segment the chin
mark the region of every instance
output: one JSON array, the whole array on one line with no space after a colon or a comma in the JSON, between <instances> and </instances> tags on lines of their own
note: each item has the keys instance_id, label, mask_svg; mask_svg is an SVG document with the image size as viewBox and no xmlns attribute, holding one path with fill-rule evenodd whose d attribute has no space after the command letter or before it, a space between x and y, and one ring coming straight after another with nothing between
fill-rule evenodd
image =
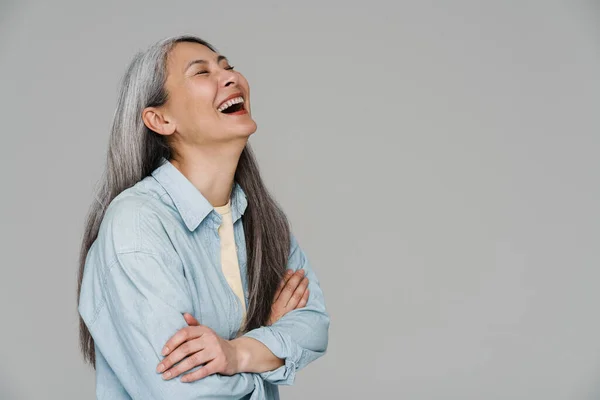
<instances>
[{"instance_id":1,"label":"chin","mask_svg":"<svg viewBox=\"0 0 600 400\"><path fill-rule=\"evenodd\" d=\"M232 132L230 132L228 136L233 139L248 139L251 135L255 133L256 129L249 130L247 129L245 130L239 130Z\"/></svg>"},{"instance_id":2,"label":"chin","mask_svg":"<svg viewBox=\"0 0 600 400\"><path fill-rule=\"evenodd\" d=\"M224 129L221 132L222 137L237 138L248 137L255 133L257 129L257 124L253 119L249 118L244 118L244 120L239 120L234 123L228 122L227 126L223 126Z\"/></svg>"},{"instance_id":3,"label":"chin","mask_svg":"<svg viewBox=\"0 0 600 400\"><path fill-rule=\"evenodd\" d=\"M249 136L256 132L257 128L257 124L252 120L252 122L250 123L244 124L244 127L240 126L240 128L237 132L241 135Z\"/></svg>"}]
</instances>

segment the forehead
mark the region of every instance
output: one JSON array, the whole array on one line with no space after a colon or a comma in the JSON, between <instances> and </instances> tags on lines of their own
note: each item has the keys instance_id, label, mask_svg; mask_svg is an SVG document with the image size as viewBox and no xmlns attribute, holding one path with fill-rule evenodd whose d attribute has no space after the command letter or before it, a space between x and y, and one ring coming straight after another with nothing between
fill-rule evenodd
<instances>
[{"instance_id":1,"label":"forehead","mask_svg":"<svg viewBox=\"0 0 600 400\"><path fill-rule=\"evenodd\" d=\"M178 72L182 73L190 61L197 59L203 59L207 61L215 61L218 56L219 55L207 47L201 44L193 42L182 42L175 44L168 54L167 59L167 67L170 72Z\"/></svg>"}]
</instances>

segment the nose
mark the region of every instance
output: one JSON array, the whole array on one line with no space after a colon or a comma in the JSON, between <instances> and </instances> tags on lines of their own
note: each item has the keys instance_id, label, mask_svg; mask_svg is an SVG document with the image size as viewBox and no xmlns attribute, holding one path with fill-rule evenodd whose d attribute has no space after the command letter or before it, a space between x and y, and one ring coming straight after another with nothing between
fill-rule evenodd
<instances>
[{"instance_id":1,"label":"nose","mask_svg":"<svg viewBox=\"0 0 600 400\"><path fill-rule=\"evenodd\" d=\"M222 74L223 84L224 87L233 86L237 85L238 81L238 77L236 73L232 70L223 70Z\"/></svg>"}]
</instances>

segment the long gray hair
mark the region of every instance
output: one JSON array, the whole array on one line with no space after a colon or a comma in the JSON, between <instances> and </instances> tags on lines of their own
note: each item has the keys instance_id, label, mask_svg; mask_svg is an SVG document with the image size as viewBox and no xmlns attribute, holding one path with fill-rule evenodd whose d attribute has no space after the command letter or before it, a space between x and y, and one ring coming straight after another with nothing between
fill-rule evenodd
<instances>
[{"instance_id":1,"label":"long gray hair","mask_svg":"<svg viewBox=\"0 0 600 400\"><path fill-rule=\"evenodd\" d=\"M217 52L213 46L198 37L185 35L161 40L143 52L138 53L131 62L122 80L110 136L105 170L99 182L95 201L91 206L86 219L79 260L77 299L79 303L85 260L92 243L96 240L101 222L108 204L120 193L144 178L159 166L162 158L171 159L173 151L164 136L156 133L147 128L142 119L142 110L147 107L164 105L168 97L165 85L167 74L167 56L176 43L185 42L199 43ZM267 190L261 178L257 162L248 143L240 156L234 178L240 185L248 197L248 206L242 218L246 242L248 265L249 302L245 326L241 330L247 331L267 324L275 291L284 274L290 249L290 227L284 212ZM80 345L85 361L95 366L94 340L80 315L79 320Z\"/></svg>"}]
</instances>

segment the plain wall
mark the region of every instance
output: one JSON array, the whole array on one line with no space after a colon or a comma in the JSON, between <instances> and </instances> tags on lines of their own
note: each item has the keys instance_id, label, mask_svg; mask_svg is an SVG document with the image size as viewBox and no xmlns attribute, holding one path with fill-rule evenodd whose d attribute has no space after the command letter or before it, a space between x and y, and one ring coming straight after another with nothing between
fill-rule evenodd
<instances>
[{"instance_id":1,"label":"plain wall","mask_svg":"<svg viewBox=\"0 0 600 400\"><path fill-rule=\"evenodd\" d=\"M77 261L85 214L93 199L93 188L102 171L119 80L135 52L166 36L193 32L216 45L250 81L253 113L259 129L251 138L266 183L288 214L294 231L320 279L332 320L328 354L297 374L296 384L280 389L284 399L596 399L600 397L600 290L599 135L600 7L597 1L226 1L118 1L35 1L0 3L1 225L1 327L0 399L93 399L94 371L83 363L78 347L76 296Z\"/></svg>"}]
</instances>

